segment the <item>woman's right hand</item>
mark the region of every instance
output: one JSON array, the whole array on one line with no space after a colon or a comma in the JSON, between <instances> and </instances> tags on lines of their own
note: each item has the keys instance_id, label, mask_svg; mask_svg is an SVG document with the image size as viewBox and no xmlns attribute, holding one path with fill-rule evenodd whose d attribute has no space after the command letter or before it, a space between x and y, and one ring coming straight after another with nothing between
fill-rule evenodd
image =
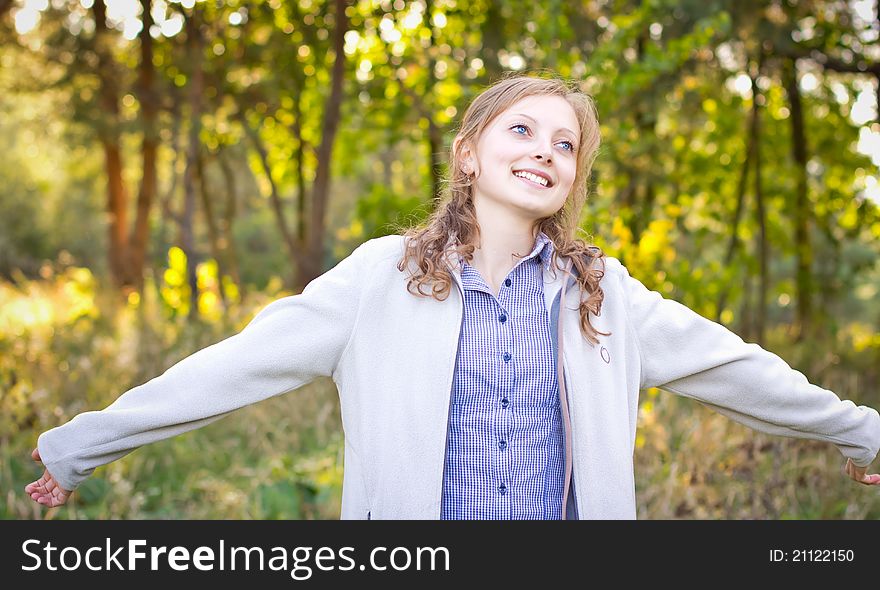
<instances>
[{"instance_id":1,"label":"woman's right hand","mask_svg":"<svg viewBox=\"0 0 880 590\"><path fill-rule=\"evenodd\" d=\"M42 504L48 507L55 507L65 504L73 491L66 490L59 485L46 468L41 478L27 485L25 490L35 502ZM36 447L32 452L32 458L37 462L42 462L39 451Z\"/></svg>"}]
</instances>

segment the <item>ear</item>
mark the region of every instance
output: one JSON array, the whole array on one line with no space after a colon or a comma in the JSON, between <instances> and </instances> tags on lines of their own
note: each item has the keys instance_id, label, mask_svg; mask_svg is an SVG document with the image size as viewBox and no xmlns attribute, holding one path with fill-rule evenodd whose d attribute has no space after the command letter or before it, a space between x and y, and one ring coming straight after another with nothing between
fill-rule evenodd
<instances>
[{"instance_id":1,"label":"ear","mask_svg":"<svg viewBox=\"0 0 880 590\"><path fill-rule=\"evenodd\" d=\"M463 144L459 136L453 142L453 154L455 154L460 164L462 169L466 174L470 174L474 169L472 152L467 144Z\"/></svg>"}]
</instances>

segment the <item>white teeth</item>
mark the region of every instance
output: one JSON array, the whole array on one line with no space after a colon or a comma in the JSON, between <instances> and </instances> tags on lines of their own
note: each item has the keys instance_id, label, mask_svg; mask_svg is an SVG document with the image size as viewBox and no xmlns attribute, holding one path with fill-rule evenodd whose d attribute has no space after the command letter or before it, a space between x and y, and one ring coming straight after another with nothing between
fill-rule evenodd
<instances>
[{"instance_id":1,"label":"white teeth","mask_svg":"<svg viewBox=\"0 0 880 590\"><path fill-rule=\"evenodd\" d=\"M516 176L525 178L542 185L546 187L548 185L548 181L544 178L528 172L524 171L518 171L514 172L515 177Z\"/></svg>"}]
</instances>

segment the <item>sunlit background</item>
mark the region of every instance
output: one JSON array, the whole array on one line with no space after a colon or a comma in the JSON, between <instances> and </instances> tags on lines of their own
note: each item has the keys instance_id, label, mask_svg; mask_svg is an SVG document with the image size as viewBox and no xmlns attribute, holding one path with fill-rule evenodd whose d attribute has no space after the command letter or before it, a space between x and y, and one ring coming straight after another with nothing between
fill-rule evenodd
<instances>
[{"instance_id":1,"label":"sunlit background","mask_svg":"<svg viewBox=\"0 0 880 590\"><path fill-rule=\"evenodd\" d=\"M602 147L593 171L580 236L621 260L640 281L783 357L812 381L862 405L880 406L880 113L880 8L875 0L543 0L231 0L170 2L155 0L0 0L0 515L4 518L338 518L343 448L336 387L328 379L246 409L202 430L152 445L95 472L65 508L43 511L21 492L40 472L28 457L38 434L88 410L100 409L130 388L158 375L180 359L241 329L260 308L277 298L294 293L369 238L397 232L424 219L444 198L447 151L467 103L505 72L559 73L595 98L602 127ZM842 456L829 444L760 435L661 389L643 391L635 453L639 518L879 518L880 498L841 476Z\"/></svg>"}]
</instances>

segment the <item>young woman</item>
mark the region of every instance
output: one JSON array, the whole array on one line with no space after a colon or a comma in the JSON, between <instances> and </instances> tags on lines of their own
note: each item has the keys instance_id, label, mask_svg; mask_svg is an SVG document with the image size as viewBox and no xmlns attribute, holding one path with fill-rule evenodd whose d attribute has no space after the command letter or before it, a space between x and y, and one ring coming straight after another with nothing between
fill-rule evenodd
<instances>
[{"instance_id":1,"label":"young woman","mask_svg":"<svg viewBox=\"0 0 880 590\"><path fill-rule=\"evenodd\" d=\"M473 101L452 144L448 199L421 228L368 241L297 295L271 302L239 333L183 359L161 375L124 393L105 410L84 413L40 436L32 457L47 467L42 477L25 488L36 502L59 506L93 470L143 445L203 426L251 403L292 391L319 376L332 376L339 390L345 444L342 519L572 519L636 517L633 465L639 390L655 386L694 399L760 432L829 441L847 458L845 473L865 485L880 485L880 475L865 474L880 448L880 414L814 385L776 356L676 302L644 287L618 260L574 238L599 140L599 126L591 99L563 80L511 75L494 84Z\"/></svg>"}]
</instances>

